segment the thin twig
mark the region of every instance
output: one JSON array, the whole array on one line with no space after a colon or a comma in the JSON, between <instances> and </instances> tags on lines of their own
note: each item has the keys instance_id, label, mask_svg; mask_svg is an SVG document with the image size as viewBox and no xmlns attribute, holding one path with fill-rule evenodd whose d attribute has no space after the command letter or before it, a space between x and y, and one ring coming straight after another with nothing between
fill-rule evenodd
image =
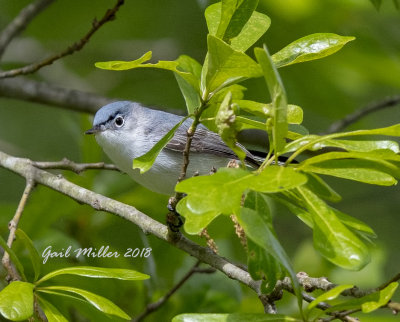
<instances>
[{"instance_id":1,"label":"thin twig","mask_svg":"<svg viewBox=\"0 0 400 322\"><path fill-rule=\"evenodd\" d=\"M392 310L393 314L398 314L400 311L400 303L396 302L389 302L387 305L388 308Z\"/></svg>"},{"instance_id":2,"label":"thin twig","mask_svg":"<svg viewBox=\"0 0 400 322\"><path fill-rule=\"evenodd\" d=\"M354 310L350 310L338 312L330 312L326 314L332 315L330 317L321 319L324 322L328 322L332 321L336 319L339 319L346 322L359 322L359 319L357 318L352 317L349 315L360 311L360 309L352 309Z\"/></svg>"},{"instance_id":3,"label":"thin twig","mask_svg":"<svg viewBox=\"0 0 400 322\"><path fill-rule=\"evenodd\" d=\"M26 28L29 23L42 11L55 1L53 0L38 0L38 1L31 3L21 10L17 16L4 28L0 35L0 57L2 56L10 41Z\"/></svg>"},{"instance_id":4,"label":"thin twig","mask_svg":"<svg viewBox=\"0 0 400 322\"><path fill-rule=\"evenodd\" d=\"M105 164L104 162L94 163L76 163L65 158L60 161L54 162L32 162L32 165L38 168L43 169L57 169L70 170L78 174L86 170L95 169L112 170L116 171L120 171L115 165L111 164Z\"/></svg>"},{"instance_id":5,"label":"thin twig","mask_svg":"<svg viewBox=\"0 0 400 322\"><path fill-rule=\"evenodd\" d=\"M147 316L158 309L179 289L183 286L186 281L196 273L204 273L209 274L215 272L215 269L208 268L202 269L198 267L201 262L197 260L197 263L179 280L177 284L172 287L166 294L157 301L152 303L148 304L143 312L133 319L132 322L138 322L143 320Z\"/></svg>"},{"instance_id":6,"label":"thin twig","mask_svg":"<svg viewBox=\"0 0 400 322\"><path fill-rule=\"evenodd\" d=\"M400 95L396 95L385 99L381 101L372 103L368 105L363 108L359 109L340 120L333 123L325 133L328 134L339 132L351 124L355 123L355 122L371 113L381 110L385 108L392 107L400 104Z\"/></svg>"},{"instance_id":7,"label":"thin twig","mask_svg":"<svg viewBox=\"0 0 400 322\"><path fill-rule=\"evenodd\" d=\"M396 282L400 280L400 273L397 274L391 279L385 283L384 283L377 288L377 290L383 290L385 288L390 284L394 282Z\"/></svg>"},{"instance_id":8,"label":"thin twig","mask_svg":"<svg viewBox=\"0 0 400 322\"><path fill-rule=\"evenodd\" d=\"M177 184L178 183L185 179L190 160L189 158L192 141L198 125L200 124L200 118L203 111L207 108L207 104L203 102L199 109L195 111L194 115L194 119L187 131L187 138L185 146L183 153L183 162L180 174L177 180ZM174 196L170 198L168 204L168 208L172 210L167 215L167 225L170 230L169 238L174 239L176 238L176 233L179 232L179 228L176 228L176 222L179 222L179 214L175 211L177 203L184 197L184 193L176 192Z\"/></svg>"},{"instance_id":9,"label":"thin twig","mask_svg":"<svg viewBox=\"0 0 400 322\"><path fill-rule=\"evenodd\" d=\"M17 228L24 209L29 196L34 186L34 181L29 178L26 183L26 186L21 198L15 214L11 221L9 223L9 234L7 242L8 247L11 248L15 238ZM9 254L5 251L2 259L2 263L8 272L11 280L22 280L19 274L15 268L11 263Z\"/></svg>"},{"instance_id":10,"label":"thin twig","mask_svg":"<svg viewBox=\"0 0 400 322\"><path fill-rule=\"evenodd\" d=\"M51 64L55 61L82 49L88 42L95 32L103 25L107 22L115 19L115 15L119 8L124 4L124 0L117 0L117 2L112 9L108 9L102 19L98 22L95 18L93 22L92 21L92 26L85 36L61 52L51 56L41 61L19 68L3 72L0 72L0 78L14 77L18 75L24 75L36 72L38 70L43 67Z\"/></svg>"}]
</instances>

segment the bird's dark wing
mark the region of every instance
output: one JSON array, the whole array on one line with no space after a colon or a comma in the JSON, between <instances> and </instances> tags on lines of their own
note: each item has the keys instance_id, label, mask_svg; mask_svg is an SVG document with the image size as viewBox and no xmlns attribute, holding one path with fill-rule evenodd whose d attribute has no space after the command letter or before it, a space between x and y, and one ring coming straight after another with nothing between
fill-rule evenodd
<instances>
[{"instance_id":1,"label":"bird's dark wing","mask_svg":"<svg viewBox=\"0 0 400 322\"><path fill-rule=\"evenodd\" d=\"M238 159L236 155L222 140L219 135L207 129L207 128L200 124L197 128L193 137L190 151L193 152L203 153L217 155L229 159ZM176 132L172 140L167 144L165 148L171 150L179 152L183 152L186 146L187 134L187 130L190 125L190 123L185 122ZM242 145L238 144L238 145L246 154L246 161L253 166L259 166L262 162L243 147Z\"/></svg>"}]
</instances>

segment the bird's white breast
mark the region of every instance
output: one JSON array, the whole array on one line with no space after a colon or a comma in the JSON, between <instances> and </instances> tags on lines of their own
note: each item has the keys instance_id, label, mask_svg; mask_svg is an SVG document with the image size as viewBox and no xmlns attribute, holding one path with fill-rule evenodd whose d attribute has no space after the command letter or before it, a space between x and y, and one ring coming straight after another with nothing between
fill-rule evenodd
<instances>
[{"instance_id":1,"label":"bird's white breast","mask_svg":"<svg viewBox=\"0 0 400 322\"><path fill-rule=\"evenodd\" d=\"M137 182L147 188L158 193L172 195L174 191L174 187L181 171L183 162L183 157L182 153L164 149L160 153L157 157L151 169L141 175L139 170L132 168L133 159L142 155L148 151L156 142L144 142L145 136L140 133L133 133L128 136L106 131L96 134L96 139L107 155L117 166L121 170L126 173ZM191 177L197 172L201 175L209 174L213 167L217 168L226 166L230 159L228 159L209 154L190 153L190 161L187 173L187 177Z\"/></svg>"}]
</instances>

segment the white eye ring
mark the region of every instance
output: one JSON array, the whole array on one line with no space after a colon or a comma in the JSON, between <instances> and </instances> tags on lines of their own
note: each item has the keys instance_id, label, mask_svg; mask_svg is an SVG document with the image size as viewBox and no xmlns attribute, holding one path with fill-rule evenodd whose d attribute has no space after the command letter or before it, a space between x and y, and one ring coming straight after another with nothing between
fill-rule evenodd
<instances>
[{"instance_id":1,"label":"white eye ring","mask_svg":"<svg viewBox=\"0 0 400 322\"><path fill-rule=\"evenodd\" d=\"M124 124L124 118L122 116L118 116L116 117L114 122L117 127L122 127Z\"/></svg>"}]
</instances>

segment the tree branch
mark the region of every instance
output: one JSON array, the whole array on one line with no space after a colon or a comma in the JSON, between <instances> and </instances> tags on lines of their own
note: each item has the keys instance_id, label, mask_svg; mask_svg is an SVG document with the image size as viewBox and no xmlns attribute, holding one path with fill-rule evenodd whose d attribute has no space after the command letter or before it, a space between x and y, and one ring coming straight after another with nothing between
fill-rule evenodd
<instances>
[{"instance_id":1,"label":"tree branch","mask_svg":"<svg viewBox=\"0 0 400 322\"><path fill-rule=\"evenodd\" d=\"M117 101L122 99L105 97L100 95L81 91L74 89L69 89L57 86L44 82L32 80L22 77L16 78L0 79L0 97L22 100L44 104L53 107L59 107L79 112L94 114L101 106ZM183 110L173 109L161 109L174 114L182 115Z\"/></svg>"},{"instance_id":2,"label":"tree branch","mask_svg":"<svg viewBox=\"0 0 400 322\"><path fill-rule=\"evenodd\" d=\"M12 39L25 29L32 20L37 15L55 1L53 0L38 0L37 2L31 3L20 11L20 12L3 30L0 35L0 57L2 56L5 50Z\"/></svg>"},{"instance_id":3,"label":"tree branch","mask_svg":"<svg viewBox=\"0 0 400 322\"><path fill-rule=\"evenodd\" d=\"M91 191L70 182L62 177L34 167L31 160L23 158L17 158L0 151L0 166L5 168L26 178L30 178L36 182L66 195L82 204L86 204L97 210L104 211L117 215L131 222L139 227L146 233L150 233L182 250L201 261L211 266L220 271L229 277L238 281L249 287L259 295L261 294L260 287L260 281L254 281L248 272L230 262L226 259L217 255L210 249L199 245L188 239L180 233L176 234L176 239L170 239L167 227L131 206L122 203Z\"/></svg>"},{"instance_id":4,"label":"tree branch","mask_svg":"<svg viewBox=\"0 0 400 322\"><path fill-rule=\"evenodd\" d=\"M167 227L131 206L125 204L86 189L68 181L60 175L56 175L35 167L35 162L24 158L17 158L0 151L0 166L26 178L28 182L41 184L72 198L80 203L88 205L97 210L104 211L117 215L133 223L146 233L150 233L203 262L220 271L230 278L238 281L249 287L258 295L266 310L274 312L273 302L281 297L283 290L294 293L290 279L287 277L278 282L272 293L267 295L261 293L261 281L254 281L246 270L230 262L225 258L214 253L210 248L201 246L190 240L178 232L171 238ZM336 286L325 278L310 278L306 273L300 272L297 276L299 283L308 293L318 289L325 291L329 290ZM362 297L379 289L363 291L356 287L342 292L343 296ZM24 195L16 213L21 213L28 194L33 187L27 184ZM351 317L342 316L343 312L331 312L330 315L337 316L344 321L353 321ZM302 293L305 301L311 302L314 298L306 293ZM322 302L316 306L324 311L329 305ZM397 302L391 306L395 312L399 306Z\"/></svg>"},{"instance_id":5,"label":"tree branch","mask_svg":"<svg viewBox=\"0 0 400 322\"><path fill-rule=\"evenodd\" d=\"M21 77L22 78L8 79L0 79L0 96L15 99L39 103L63 108L79 112L89 113L94 114L100 107L117 100L90 93L84 92L78 90L62 88L54 85Z\"/></svg>"},{"instance_id":6,"label":"tree branch","mask_svg":"<svg viewBox=\"0 0 400 322\"><path fill-rule=\"evenodd\" d=\"M120 171L115 165L111 164L105 164L104 162L94 163L76 163L65 158L60 161L56 162L42 162L32 161L32 165L40 169L56 169L69 170L75 172L77 175L86 170L94 169L98 169Z\"/></svg>"},{"instance_id":7,"label":"tree branch","mask_svg":"<svg viewBox=\"0 0 400 322\"><path fill-rule=\"evenodd\" d=\"M143 312L133 319L132 322L138 322L143 320L147 316L161 307L177 290L183 286L186 281L196 273L204 273L208 274L216 272L215 270L210 268L202 269L198 267L201 262L197 261L195 265L179 280L177 284L172 287L166 294L157 301L152 303L148 304Z\"/></svg>"},{"instance_id":8,"label":"tree branch","mask_svg":"<svg viewBox=\"0 0 400 322\"><path fill-rule=\"evenodd\" d=\"M392 107L400 104L400 95L395 95L397 96L390 97L378 102L371 103L363 108L359 109L352 113L347 115L342 119L333 123L326 132L326 134L329 134L341 131L342 130L351 124L368 115L374 112L381 110L385 108Z\"/></svg>"},{"instance_id":9,"label":"tree branch","mask_svg":"<svg viewBox=\"0 0 400 322\"><path fill-rule=\"evenodd\" d=\"M124 4L124 0L117 0L117 2L112 9L108 9L102 19L99 22L95 19L93 20L91 29L87 32L85 36L61 52L53 55L41 61L19 68L7 71L0 72L0 78L14 77L18 75L24 75L33 73L45 66L52 64L55 61L82 49L88 42L95 32L103 25L107 22L115 19L115 15L119 8Z\"/></svg>"},{"instance_id":10,"label":"tree branch","mask_svg":"<svg viewBox=\"0 0 400 322\"><path fill-rule=\"evenodd\" d=\"M20 218L24 209L29 196L34 186L34 181L30 177L26 177L27 180L25 189L20 200L18 207L14 216L9 223L9 234L7 242L8 247L11 248L14 241ZM10 255L5 251L2 259L2 263L8 272L10 280L22 280L19 274L15 268L10 261Z\"/></svg>"}]
</instances>

